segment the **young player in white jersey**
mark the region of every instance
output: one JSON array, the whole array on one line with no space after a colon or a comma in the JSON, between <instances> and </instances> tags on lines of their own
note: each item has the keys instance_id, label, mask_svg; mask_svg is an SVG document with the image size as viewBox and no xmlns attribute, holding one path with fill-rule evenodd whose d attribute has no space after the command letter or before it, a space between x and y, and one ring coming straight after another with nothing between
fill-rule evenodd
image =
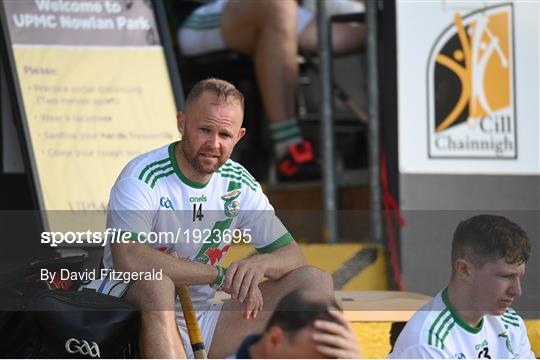
<instances>
[{"instance_id":1,"label":"young player in white jersey","mask_svg":"<svg viewBox=\"0 0 540 360\"><path fill-rule=\"evenodd\" d=\"M517 313L509 307L513 300L521 295L520 279L525 271L525 266L530 254L530 244L527 234L516 224L501 216L480 215L461 222L455 231L452 246L452 275L450 284L411 318L399 336L389 358L534 358L523 321Z\"/></svg>"},{"instance_id":2,"label":"young player in white jersey","mask_svg":"<svg viewBox=\"0 0 540 360\"><path fill-rule=\"evenodd\" d=\"M262 330L272 310L282 296L295 288L315 286L330 294L333 290L331 276L308 265L292 237L275 215L272 207L256 181L243 167L229 159L233 148L245 133L245 129L241 127L243 115L243 96L234 86L222 80L210 79L198 82L187 97L185 112L178 112L177 123L182 140L142 155L132 161L125 167L111 191L107 226L117 230L127 242L107 243L103 264L118 271L137 272L162 270L163 280L135 281L129 288L126 299L141 308L141 351L143 356L157 358L184 356L178 329L188 344L183 318L174 301L175 286L188 285L209 357L224 357L233 353L246 335ZM227 270L220 266L226 252L239 236L254 247L257 254L231 264ZM218 305L211 302L217 287L230 294L232 299ZM165 254L176 251L178 259ZM265 276L268 280L260 283Z\"/></svg>"}]
</instances>

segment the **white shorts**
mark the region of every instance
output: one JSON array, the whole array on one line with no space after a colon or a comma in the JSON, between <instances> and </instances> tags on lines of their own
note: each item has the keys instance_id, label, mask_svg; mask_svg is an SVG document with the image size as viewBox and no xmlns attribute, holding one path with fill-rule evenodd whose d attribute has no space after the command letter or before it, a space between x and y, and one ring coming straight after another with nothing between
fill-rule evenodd
<instances>
[{"instance_id":1,"label":"white shorts","mask_svg":"<svg viewBox=\"0 0 540 360\"><path fill-rule=\"evenodd\" d=\"M211 346L213 337L222 307L224 303L212 303L204 310L196 311L198 321L207 354ZM179 328L187 358L195 358L191 347L187 329L181 308L177 308L176 320Z\"/></svg>"},{"instance_id":2,"label":"white shorts","mask_svg":"<svg viewBox=\"0 0 540 360\"><path fill-rule=\"evenodd\" d=\"M183 55L192 56L226 49L226 47L220 30L221 18L224 8L228 0L217 0L217 1L198 7L185 21L182 26L178 31L177 38ZM297 13L296 33L300 34L314 17L314 13L304 8L300 7Z\"/></svg>"}]
</instances>

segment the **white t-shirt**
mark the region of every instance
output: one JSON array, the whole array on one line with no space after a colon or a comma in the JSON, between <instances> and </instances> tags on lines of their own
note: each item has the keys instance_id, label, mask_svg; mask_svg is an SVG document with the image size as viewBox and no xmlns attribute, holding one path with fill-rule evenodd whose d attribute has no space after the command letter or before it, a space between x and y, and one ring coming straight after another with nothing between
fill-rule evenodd
<instances>
[{"instance_id":1,"label":"white t-shirt","mask_svg":"<svg viewBox=\"0 0 540 360\"><path fill-rule=\"evenodd\" d=\"M513 310L509 309L501 316L485 315L478 327L474 328L467 324L459 318L449 302L446 290L443 290L433 299L413 315L400 334L389 358L494 358L534 358L527 335L524 323L520 316Z\"/></svg>"},{"instance_id":2,"label":"white t-shirt","mask_svg":"<svg viewBox=\"0 0 540 360\"><path fill-rule=\"evenodd\" d=\"M148 246L167 252L175 251L180 259L196 261L213 265L220 264L229 248L236 241L233 236L243 235L245 241L250 237L250 244L259 252L267 253L287 245L294 240L276 216L274 210L255 179L239 163L229 160L214 173L207 184L196 183L184 177L175 160L174 147L176 143L168 145L139 156L127 164L119 176L111 191L108 208L107 227L123 233L129 232L128 238L142 242ZM194 308L208 304L214 296L215 290L207 285L189 286ZM109 241L105 247L104 264L105 268L114 268Z\"/></svg>"}]
</instances>

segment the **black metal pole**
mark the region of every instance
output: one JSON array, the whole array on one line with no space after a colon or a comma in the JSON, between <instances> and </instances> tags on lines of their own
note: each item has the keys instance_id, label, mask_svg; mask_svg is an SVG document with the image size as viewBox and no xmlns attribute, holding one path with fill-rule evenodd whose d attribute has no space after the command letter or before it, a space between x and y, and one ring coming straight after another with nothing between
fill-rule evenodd
<instances>
[{"instance_id":1,"label":"black metal pole","mask_svg":"<svg viewBox=\"0 0 540 360\"><path fill-rule=\"evenodd\" d=\"M367 62L369 109L368 107L369 119L368 133L369 149L369 167L370 189L371 227L373 241L378 244L383 244L382 204L381 197L380 168L380 137L379 104L378 60L378 48L377 23L378 1L374 0L366 1L367 45Z\"/></svg>"}]
</instances>

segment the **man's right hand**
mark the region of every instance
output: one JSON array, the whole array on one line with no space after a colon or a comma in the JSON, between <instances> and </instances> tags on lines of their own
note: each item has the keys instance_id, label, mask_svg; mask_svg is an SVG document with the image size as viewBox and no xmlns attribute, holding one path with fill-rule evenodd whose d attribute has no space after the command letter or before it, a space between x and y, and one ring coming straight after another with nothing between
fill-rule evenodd
<instances>
[{"instance_id":1,"label":"man's right hand","mask_svg":"<svg viewBox=\"0 0 540 360\"><path fill-rule=\"evenodd\" d=\"M227 271L224 283L224 291L230 294L232 298L237 300L241 303L245 303L245 300L249 298L255 291L262 279L264 278L266 269L261 255L257 255L231 263L227 270Z\"/></svg>"},{"instance_id":2,"label":"man's right hand","mask_svg":"<svg viewBox=\"0 0 540 360\"><path fill-rule=\"evenodd\" d=\"M314 340L319 344L317 348L321 353L330 358L355 359L361 358L360 348L356 336L352 327L345 317L342 312L336 309L330 308L329 313L336 318L338 323L322 320L315 321L314 326L316 331L313 335Z\"/></svg>"},{"instance_id":3,"label":"man's right hand","mask_svg":"<svg viewBox=\"0 0 540 360\"><path fill-rule=\"evenodd\" d=\"M263 278L265 273L265 267L264 262L260 261L263 256L253 256L242 260L234 262L228 267L224 283L223 291L231 295L231 297L244 305L244 319L255 319L257 315L263 309L263 298L259 288L259 284Z\"/></svg>"}]
</instances>

